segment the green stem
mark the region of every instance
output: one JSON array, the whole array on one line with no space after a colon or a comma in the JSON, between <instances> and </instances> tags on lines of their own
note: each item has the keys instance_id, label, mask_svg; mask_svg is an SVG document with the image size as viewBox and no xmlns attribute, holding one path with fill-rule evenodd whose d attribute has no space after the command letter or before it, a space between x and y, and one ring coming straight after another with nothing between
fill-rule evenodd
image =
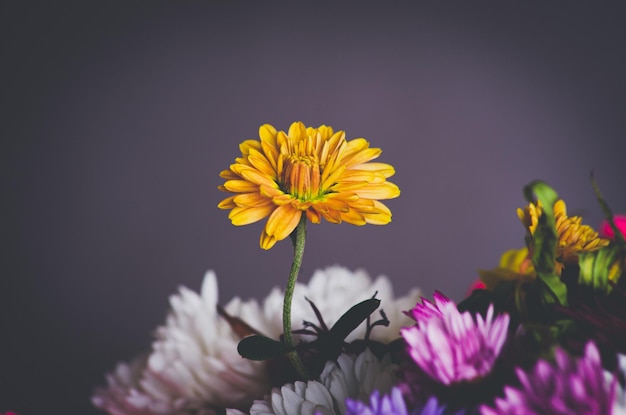
<instances>
[{"instance_id":1,"label":"green stem","mask_svg":"<svg viewBox=\"0 0 626 415\"><path fill-rule=\"evenodd\" d=\"M292 240L294 248L294 256L288 281L286 286L284 298L283 316L284 339L287 346L293 350L289 352L288 357L302 379L305 380L309 379L307 371L294 347L294 341L291 326L291 307L295 285L302 261L306 236L306 216L303 211L300 221L295 230L295 235Z\"/></svg>"}]
</instances>

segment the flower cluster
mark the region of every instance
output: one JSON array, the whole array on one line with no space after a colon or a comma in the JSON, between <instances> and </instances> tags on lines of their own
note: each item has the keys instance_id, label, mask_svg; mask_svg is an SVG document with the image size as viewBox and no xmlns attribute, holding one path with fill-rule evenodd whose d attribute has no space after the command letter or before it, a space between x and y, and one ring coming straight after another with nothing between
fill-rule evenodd
<instances>
[{"instance_id":1,"label":"flower cluster","mask_svg":"<svg viewBox=\"0 0 626 415\"><path fill-rule=\"evenodd\" d=\"M91 398L95 406L112 415L209 415L218 414L427 415L626 414L626 277L626 216L614 215L595 184L596 195L606 218L598 233L579 217L568 216L565 203L550 186L537 180L524 188L527 206L516 211L526 231L524 247L506 251L495 268L479 271L480 278L459 304L437 290L429 300L416 289L397 299L386 276L373 280L363 271L353 272L338 266L315 272L308 284L296 282L303 254L306 223L321 222L382 225L391 221L391 210L379 200L395 198L401 191L387 179L395 173L391 165L371 162L382 152L361 138L346 140L346 134L323 125L314 129L296 121L285 133L265 124L259 128L259 140L246 140L240 145L241 157L219 175L226 181L218 189L231 194L218 205L228 211L233 225L244 225L268 218L261 234L260 247L266 250L290 235L294 246L294 258L285 290L274 288L263 301L233 299L222 307L218 301L217 277L208 271L199 294L184 287L170 299L171 309L148 352L129 363L120 363Z\"/></svg>"},{"instance_id":2,"label":"flower cluster","mask_svg":"<svg viewBox=\"0 0 626 415\"><path fill-rule=\"evenodd\" d=\"M280 315L283 293L279 288L272 289L262 303L234 298L225 305L221 314L218 310L217 279L213 272L206 272L200 294L183 287L170 299L171 309L165 324L156 330L156 339L150 351L128 363L120 363L112 374L107 375L107 386L97 389L92 399L94 405L113 415L193 414L218 408L249 410L254 400L261 400L274 386L271 382L273 366L269 363L242 359L237 352L237 342L251 330L278 338L281 332ZM364 271L350 271L344 267L335 266L315 272L308 284L296 284L293 320L294 326L301 327L303 321L315 321L317 316L306 299L310 300L323 315L326 324L333 325L346 310L346 305L368 299L376 293L378 298L390 307L385 307L386 314L394 323L386 327L376 327L369 336L373 344L386 344L396 339L400 328L412 321L402 312L420 299L420 291L414 290L402 297L395 298L390 280L383 276L373 279ZM379 379L390 385L394 379L396 365L392 365L388 358L380 361L372 354L361 353L356 360L356 355L342 354L334 365L327 364L323 375L329 387L341 381L345 385L364 385L363 380ZM357 327L346 340L364 338L368 329L365 323ZM377 383L358 393L359 398L380 387ZM337 393L340 403L355 395ZM304 342L312 342L314 337L302 334L299 338ZM239 323L236 327L233 318Z\"/></svg>"},{"instance_id":3,"label":"flower cluster","mask_svg":"<svg viewBox=\"0 0 626 415\"><path fill-rule=\"evenodd\" d=\"M518 368L516 371L521 387L517 388L509 386L504 387L505 398L496 398L494 409L484 405L481 412L485 415L546 413L567 415L575 413L588 414L611 414L614 407L620 404L615 400L617 377L611 376L605 377L598 350L593 343L587 343L583 359L573 359L563 350L559 348L555 351L555 364L539 359L532 372L528 373Z\"/></svg>"}]
</instances>

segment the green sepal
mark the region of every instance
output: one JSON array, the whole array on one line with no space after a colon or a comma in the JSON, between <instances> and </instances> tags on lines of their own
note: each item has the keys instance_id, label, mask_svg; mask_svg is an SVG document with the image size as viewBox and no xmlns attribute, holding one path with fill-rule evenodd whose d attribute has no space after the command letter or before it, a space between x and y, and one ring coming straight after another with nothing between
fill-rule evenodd
<instances>
[{"instance_id":1,"label":"green sepal","mask_svg":"<svg viewBox=\"0 0 626 415\"><path fill-rule=\"evenodd\" d=\"M285 354L290 351L290 348L285 344L262 335L253 335L244 338L240 341L237 347L239 354L243 357L251 360L260 361L271 359Z\"/></svg>"},{"instance_id":2,"label":"green sepal","mask_svg":"<svg viewBox=\"0 0 626 415\"><path fill-rule=\"evenodd\" d=\"M380 299L370 298L355 305L342 315L329 331L330 335L334 338L342 340L355 329L377 309L380 305Z\"/></svg>"},{"instance_id":3,"label":"green sepal","mask_svg":"<svg viewBox=\"0 0 626 415\"><path fill-rule=\"evenodd\" d=\"M536 203L540 201L542 205L542 214L539 215L537 227L532 237L534 248L532 259L538 278L544 283L540 285L540 297L545 304L559 303L560 305L567 306L567 288L555 271L557 239L553 206L558 199L558 194L548 185L541 181L533 181L524 188L524 195L527 200L532 203Z\"/></svg>"},{"instance_id":4,"label":"green sepal","mask_svg":"<svg viewBox=\"0 0 626 415\"><path fill-rule=\"evenodd\" d=\"M609 293L613 287L609 283L609 278L611 266L614 262L618 253L618 248L609 246L593 252L587 252L579 254L579 264L580 270L578 282L582 285L586 285L602 292Z\"/></svg>"}]
</instances>

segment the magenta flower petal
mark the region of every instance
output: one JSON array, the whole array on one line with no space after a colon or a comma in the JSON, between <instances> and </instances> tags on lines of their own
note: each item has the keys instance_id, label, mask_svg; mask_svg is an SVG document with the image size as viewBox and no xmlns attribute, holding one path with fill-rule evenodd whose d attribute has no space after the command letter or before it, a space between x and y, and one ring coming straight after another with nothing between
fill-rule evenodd
<instances>
[{"instance_id":1,"label":"magenta flower petal","mask_svg":"<svg viewBox=\"0 0 626 415\"><path fill-rule=\"evenodd\" d=\"M410 311L406 313L409 316L414 318L418 323L427 321L433 317L442 317L441 308L452 301L440 292L439 291L435 291L432 302L422 296L421 303L417 303L415 307Z\"/></svg>"},{"instance_id":2,"label":"magenta flower petal","mask_svg":"<svg viewBox=\"0 0 626 415\"><path fill-rule=\"evenodd\" d=\"M468 312L460 313L454 303L440 293L435 293L434 304L424 298L412 311L418 323L414 326L402 329L401 333L405 340L408 353L420 369L434 380L444 385L448 385L464 381L470 381L487 375L492 369L506 340L509 321L509 315L500 315L494 318L493 305L490 306L485 319L480 315L473 316Z\"/></svg>"},{"instance_id":3,"label":"magenta flower petal","mask_svg":"<svg viewBox=\"0 0 626 415\"><path fill-rule=\"evenodd\" d=\"M481 406L481 413L491 415L520 414L531 414L540 413L560 415L571 414L610 414L616 399L616 377L611 381L606 381L598 350L594 344L590 342L586 345L584 357L575 360L560 348L555 351L555 364L550 363L544 360L539 360L532 371L528 373L518 368L516 372L521 385L518 389L507 385L504 389L505 397L496 399L494 409L487 406Z\"/></svg>"},{"instance_id":4,"label":"magenta flower petal","mask_svg":"<svg viewBox=\"0 0 626 415\"><path fill-rule=\"evenodd\" d=\"M474 290L481 289L486 289L487 287L484 282L483 282L479 279L475 279L471 284L467 292L466 293L466 297L470 296Z\"/></svg>"},{"instance_id":5,"label":"magenta flower petal","mask_svg":"<svg viewBox=\"0 0 626 415\"><path fill-rule=\"evenodd\" d=\"M604 238L614 239L615 235L613 230L608 222L609 221L604 220L601 225L600 230L600 236ZM614 222L617 228L621 231L622 235L626 238L626 215L614 215Z\"/></svg>"}]
</instances>

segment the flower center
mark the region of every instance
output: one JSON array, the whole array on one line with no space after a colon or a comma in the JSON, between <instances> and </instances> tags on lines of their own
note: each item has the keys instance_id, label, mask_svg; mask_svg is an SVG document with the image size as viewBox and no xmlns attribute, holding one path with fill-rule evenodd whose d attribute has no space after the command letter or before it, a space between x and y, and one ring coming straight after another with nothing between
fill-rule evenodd
<instances>
[{"instance_id":1,"label":"flower center","mask_svg":"<svg viewBox=\"0 0 626 415\"><path fill-rule=\"evenodd\" d=\"M319 163L313 157L307 156L298 156L292 155L286 160L281 179L281 182L284 190L301 201L310 200L320 194L320 180L321 176Z\"/></svg>"}]
</instances>

